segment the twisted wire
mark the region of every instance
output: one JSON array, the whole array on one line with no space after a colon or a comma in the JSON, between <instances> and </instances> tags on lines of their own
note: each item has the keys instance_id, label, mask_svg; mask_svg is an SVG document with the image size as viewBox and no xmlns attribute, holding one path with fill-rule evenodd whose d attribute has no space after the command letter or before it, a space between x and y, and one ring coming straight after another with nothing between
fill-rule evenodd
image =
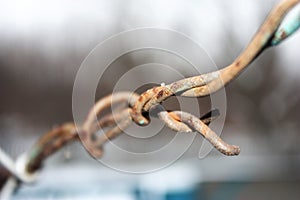
<instances>
[{"instance_id":1,"label":"twisted wire","mask_svg":"<svg viewBox=\"0 0 300 200\"><path fill-rule=\"evenodd\" d=\"M263 52L267 48L278 44L284 40L295 31L300 25L300 18L294 18L292 31L287 25L281 23L288 11L294 7L300 0L285 0L278 4L270 13L249 44L241 54L228 66L220 70L213 72L180 80L164 86L159 86L148 90L140 95L132 92L120 92L106 96L98 101L91 109L86 119L82 125L71 123L67 123L55 128L42 136L28 153L28 160L26 164L26 169L28 173L33 173L41 168L45 159L67 144L74 141L82 140L87 150L93 157L98 158L103 155L103 145L108 141L116 137L133 122L141 126L149 124L150 120L142 114L148 112L153 107L161 103L171 96L176 95L186 97L202 97L213 93L224 87L233 80ZM240 148L234 145L230 145L225 142L213 131L207 125L219 116L218 110L215 109L200 118L184 111L159 111L156 116L164 122L170 129L180 132L189 132L196 131L212 144L217 150L224 154L230 156L240 154ZM102 115L103 111L112 107L112 105L117 105L116 109L109 113L98 118L98 116ZM6 178L17 176L12 173L5 173ZM95 134L101 129L104 130L104 134L100 135Z\"/></svg>"}]
</instances>

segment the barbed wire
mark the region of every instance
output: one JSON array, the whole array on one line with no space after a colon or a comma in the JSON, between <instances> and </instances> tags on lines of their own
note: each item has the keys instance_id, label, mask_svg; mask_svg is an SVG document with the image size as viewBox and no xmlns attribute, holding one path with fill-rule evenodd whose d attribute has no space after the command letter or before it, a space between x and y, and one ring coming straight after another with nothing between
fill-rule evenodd
<instances>
[{"instance_id":1,"label":"barbed wire","mask_svg":"<svg viewBox=\"0 0 300 200\"><path fill-rule=\"evenodd\" d=\"M220 70L213 72L180 80L170 84L158 86L148 90L140 95L132 92L118 92L107 96L96 102L89 112L86 119L82 125L71 123L67 123L57 127L42 136L28 153L23 158L22 164L24 169L21 174L16 171L15 163L1 150L0 162L8 169L9 173L6 173L7 183L3 188L5 196L12 192L11 187L17 187L16 181L26 182L26 180L34 181L36 177L29 179L24 178L31 174L35 174L42 166L47 157L51 155L68 143L81 140L89 154L95 158L100 158L103 154L103 145L108 141L118 136L133 122L140 126L144 126L150 123L149 113L150 109L154 109L157 114L153 116L158 118L165 123L167 127L178 132L190 132L195 131L199 133L215 147L220 152L229 156L238 155L240 152L240 148L234 145L230 145L223 141L208 125L219 116L218 110L214 109L200 118L184 111L168 111L159 109L157 106L170 97L175 95L185 97L203 97L211 94L224 87L234 79L266 49L276 45L284 40L298 29L300 25L300 12L296 16L285 23L281 23L285 16L300 0L284 0L274 7L251 41L242 53L228 66ZM117 106L109 113L99 117L105 110L112 108L113 104ZM101 135L96 134L101 129L106 131ZM9 159L9 165L6 163ZM9 189L5 189L10 185Z\"/></svg>"}]
</instances>

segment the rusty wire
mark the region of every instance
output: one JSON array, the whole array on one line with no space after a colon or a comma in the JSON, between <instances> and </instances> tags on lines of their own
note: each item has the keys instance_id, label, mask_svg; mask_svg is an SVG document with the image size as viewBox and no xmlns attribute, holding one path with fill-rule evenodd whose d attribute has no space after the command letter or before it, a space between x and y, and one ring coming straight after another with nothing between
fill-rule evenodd
<instances>
[{"instance_id":1,"label":"rusty wire","mask_svg":"<svg viewBox=\"0 0 300 200\"><path fill-rule=\"evenodd\" d=\"M28 161L26 165L26 169L29 173L33 173L42 167L43 162L46 158L60 149L67 143L75 141L82 140L87 150L93 157L98 158L102 156L103 152L103 145L108 141L118 136L133 122L141 126L146 125L150 122L148 117L144 116L144 112L148 113L150 109L161 103L171 96L176 95L186 97L202 97L213 93L225 86L236 77L268 47L273 46L276 38L276 44L278 44L278 36L274 36L280 24L287 12L297 4L300 0L286 0L278 4L270 13L245 50L228 66L220 70L213 72L180 80L164 86L159 86L148 90L140 95L130 92L120 92L109 95L99 100L91 109L86 119L82 125L78 125L73 123L67 123L55 128L41 137L29 152ZM214 110L200 118L184 111L166 111L162 110L157 113L157 117L163 121L170 129L180 132L190 132L195 131L199 133L213 145L217 150L226 155L232 156L240 154L240 147L227 144L215 133L207 125L219 115L218 110ZM103 111L112 107L112 105L117 105L116 109L106 115L102 115ZM101 129L105 131L103 135L97 135L97 131ZM13 175L8 173L7 177ZM286 39L286 36L281 39Z\"/></svg>"},{"instance_id":2,"label":"rusty wire","mask_svg":"<svg viewBox=\"0 0 300 200\"><path fill-rule=\"evenodd\" d=\"M228 66L220 70L206 74L184 79L165 86L156 87L145 92L141 95L138 102L134 105L133 110L132 117L135 122L140 125L145 125L150 122L142 115L142 111L148 111L151 107L160 103L169 97L176 94L187 97L202 97L214 93L229 83L243 71L261 53L268 47L272 46L273 37L276 31L287 12L297 4L300 0L287 0L280 3L272 10L251 41L242 53Z\"/></svg>"}]
</instances>

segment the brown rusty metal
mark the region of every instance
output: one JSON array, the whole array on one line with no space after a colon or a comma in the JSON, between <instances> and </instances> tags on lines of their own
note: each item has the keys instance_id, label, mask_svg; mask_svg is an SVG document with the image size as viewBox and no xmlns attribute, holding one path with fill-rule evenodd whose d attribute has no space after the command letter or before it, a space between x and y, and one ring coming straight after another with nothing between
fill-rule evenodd
<instances>
[{"instance_id":1,"label":"brown rusty metal","mask_svg":"<svg viewBox=\"0 0 300 200\"><path fill-rule=\"evenodd\" d=\"M240 149L239 147L234 145L230 145L225 142L214 132L206 125L216 118L216 116L212 116L206 117L202 120L193 115L192 114L181 111L176 111L170 112L164 111L159 113L161 120L165 122L168 127L175 131L182 132L189 132L196 131L199 133L206 139L219 151L225 155L231 156L240 154Z\"/></svg>"},{"instance_id":2,"label":"brown rusty metal","mask_svg":"<svg viewBox=\"0 0 300 200\"><path fill-rule=\"evenodd\" d=\"M83 124L81 129L80 126L78 132L80 137L89 153L94 157L97 158L101 157L103 153L102 145L100 141L105 141L105 136L99 136L95 134L100 128L104 128L111 125L114 126L105 132L109 136L108 138L116 136L122 132L122 130L126 128L130 123L124 123L130 120L131 122L131 118L129 112L132 110L129 108L124 110L120 112L114 113L114 112L105 116L98 121L97 117L105 110L112 107L112 105L121 104L126 102L129 107L133 105L137 101L138 95L132 92L118 92L107 96L99 100L92 108L88 114L87 118Z\"/></svg>"},{"instance_id":3,"label":"brown rusty metal","mask_svg":"<svg viewBox=\"0 0 300 200\"><path fill-rule=\"evenodd\" d=\"M142 94L141 95L138 100L133 107L132 115L131 115L134 122L141 126L149 124L149 120L142 115L143 110L144 111L149 111L151 107L159 104L164 100L171 96L191 88L196 87L202 86L207 84L211 81L215 79L217 76L216 72L211 72L213 73L205 74L200 76L196 76L180 80L165 86L161 86L153 88L148 90Z\"/></svg>"},{"instance_id":4,"label":"brown rusty metal","mask_svg":"<svg viewBox=\"0 0 300 200\"><path fill-rule=\"evenodd\" d=\"M182 122L180 117L178 115L173 112L169 111L162 111L158 113L158 117L171 129L175 131L182 132L186 132L186 133L194 131L189 127L189 126ZM218 110L219 109L215 109L211 111L202 116L200 119L204 124L208 125L217 118L220 114Z\"/></svg>"},{"instance_id":5,"label":"brown rusty metal","mask_svg":"<svg viewBox=\"0 0 300 200\"><path fill-rule=\"evenodd\" d=\"M221 89L235 78L250 64L255 60L264 49L271 45L270 41L271 41L274 34L287 12L295 6L300 0L287 0L280 3L271 11L267 18L244 51L242 52L232 64L218 71L177 81L168 85L154 88L149 90L142 94L139 100L133 108L132 117L135 122L139 125L147 125L150 121L142 115L142 111L148 111L151 107L160 103L172 95L179 93L180 96L191 97L200 97L209 95Z\"/></svg>"},{"instance_id":6,"label":"brown rusty metal","mask_svg":"<svg viewBox=\"0 0 300 200\"><path fill-rule=\"evenodd\" d=\"M232 64L218 71L188 78L163 86L159 86L148 90L140 95L130 92L120 92L106 96L95 103L88 114L86 119L82 125L71 123L64 124L55 128L40 138L40 139L29 152L29 161L26 168L29 173L33 173L40 168L46 158L60 149L66 144L70 142L76 141L80 138L83 142L87 150L93 157L98 158L103 155L103 145L108 141L116 137L122 133L124 129L130 125L133 121L139 125L148 125L149 119L142 114L145 112L149 112L150 108L161 103L172 95L178 95L186 97L200 97L208 95L220 89L237 77L255 58L269 46L273 36L283 18L288 11L297 4L300 0L287 0L281 2L272 10L267 18L244 51L236 58ZM227 144L214 132L207 126L212 121L220 114L214 111L200 118L200 119L193 115L182 111L159 111L157 115L168 127L175 131L186 132L197 131L206 139L218 150L222 153L231 156L240 154L240 147ZM111 113L101 116L104 110L110 109L113 105L117 105L117 111L112 110ZM101 128L105 132L101 135L96 134Z\"/></svg>"},{"instance_id":7,"label":"brown rusty metal","mask_svg":"<svg viewBox=\"0 0 300 200\"><path fill-rule=\"evenodd\" d=\"M271 41L273 38L275 32L279 26L287 12L291 10L296 4L300 2L299 0L284 0L286 1L281 1L278 5L274 7L251 41L242 53L235 59L233 63L223 69L219 70L219 77L213 81L206 85L198 87L192 88L188 90L181 94L181 96L194 97L199 97L206 96L213 93L217 91L226 85L230 82L235 78L261 54L264 50L266 48L272 45Z\"/></svg>"},{"instance_id":8,"label":"brown rusty metal","mask_svg":"<svg viewBox=\"0 0 300 200\"><path fill-rule=\"evenodd\" d=\"M40 139L34 146L30 152L29 155L29 161L26 168L29 173L32 173L37 170L41 167L43 162L47 157L63 147L66 143L76 140L78 140L78 136L75 125L72 123L67 123L55 128L49 132L47 133L42 137Z\"/></svg>"},{"instance_id":9,"label":"brown rusty metal","mask_svg":"<svg viewBox=\"0 0 300 200\"><path fill-rule=\"evenodd\" d=\"M240 154L240 149L239 147L234 145L230 145L225 142L214 132L203 122L200 119L193 115L189 113L181 111L174 111L171 113L177 115L177 117L179 117L181 122L188 124L192 129L198 132L207 140L219 151L225 155L231 156Z\"/></svg>"},{"instance_id":10,"label":"brown rusty metal","mask_svg":"<svg viewBox=\"0 0 300 200\"><path fill-rule=\"evenodd\" d=\"M105 97L99 100L92 108L88 114L87 118L82 126L82 129L85 131L89 132L91 130L89 130L94 122L97 121L97 116L106 109L111 107L114 104L126 102L128 102L129 105L133 105L134 101L135 103L138 96L138 95L132 92L117 92L119 93L112 94Z\"/></svg>"},{"instance_id":11,"label":"brown rusty metal","mask_svg":"<svg viewBox=\"0 0 300 200\"><path fill-rule=\"evenodd\" d=\"M192 129L184 123L180 122L180 121L177 117L177 115L175 115L166 111L161 111L163 112L158 113L159 118L171 129L178 132L185 132L187 133L192 132Z\"/></svg>"}]
</instances>

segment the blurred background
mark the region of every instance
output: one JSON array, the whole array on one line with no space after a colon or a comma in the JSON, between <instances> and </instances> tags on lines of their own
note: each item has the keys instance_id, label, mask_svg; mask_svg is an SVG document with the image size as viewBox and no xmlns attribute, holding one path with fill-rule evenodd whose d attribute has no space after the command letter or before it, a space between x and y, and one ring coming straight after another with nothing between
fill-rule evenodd
<instances>
[{"instance_id":1,"label":"blurred background","mask_svg":"<svg viewBox=\"0 0 300 200\"><path fill-rule=\"evenodd\" d=\"M56 125L73 120L72 111L72 91L77 71L85 58L95 46L111 36L120 32L136 28L153 27L178 31L188 36L203 46L218 68L223 68L232 62L248 43L271 9L279 1L271 0L264 1L254 0L248 1L196 0L187 1L181 0L148 1L96 0L87 1L79 0L44 0L10 1L0 0L0 147L14 158L29 149L40 136ZM139 199L300 199L300 135L300 85L299 54L300 36L298 32L278 46L267 50L241 75L232 83L226 87L227 107L226 119L222 136L227 142L241 146L241 154L236 157L226 157L214 150L204 159L198 159L199 147L203 141L201 137L196 137L194 142L181 158L169 167L153 173L139 175L122 173L109 168L92 159L79 143L70 145L48 159L37 184L22 187L15 195L13 199L66 199L70 198ZM140 64L154 62L159 55L161 60L168 60L169 67L182 62L155 51L148 51L142 55L137 53L129 54L119 59L106 71L107 75L100 81L96 96L99 98L111 93L121 74ZM172 131L163 128L163 133L151 139L150 144L146 139L139 143L134 139L125 136L117 139L115 143L140 153L145 147L151 149L173 137ZM164 160L169 155L162 155L154 161L137 161L119 157L109 150L105 152L111 159L126 165L150 165L160 159ZM194 71L186 70L182 73L186 76L196 75ZM205 98L198 101L204 105L203 113L209 101ZM173 76L161 81L168 83L176 80ZM136 83L143 74L137 74L136 79L129 80ZM178 45L175 40L167 42Z\"/></svg>"}]
</instances>

